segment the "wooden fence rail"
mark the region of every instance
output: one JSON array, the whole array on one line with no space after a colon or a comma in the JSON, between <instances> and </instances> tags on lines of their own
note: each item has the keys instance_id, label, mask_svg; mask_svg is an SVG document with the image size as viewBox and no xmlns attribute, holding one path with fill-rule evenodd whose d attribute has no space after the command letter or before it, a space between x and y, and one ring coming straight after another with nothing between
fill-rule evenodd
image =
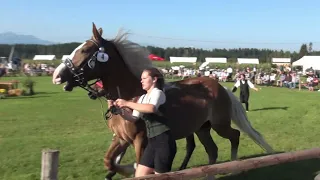
<instances>
[{"instance_id":1,"label":"wooden fence rail","mask_svg":"<svg viewBox=\"0 0 320 180\"><path fill-rule=\"evenodd\" d=\"M315 148L313 149L303 150L299 151L270 155L254 158L238 161L233 161L219 164L203 166L174 172L164 173L165 174L150 175L142 177L134 178L128 178L124 180L177 180L198 178L220 174L229 173L236 173L249 170L268 166L281 164L283 163L292 162L309 159L320 158L320 148Z\"/></svg>"},{"instance_id":2,"label":"wooden fence rail","mask_svg":"<svg viewBox=\"0 0 320 180\"><path fill-rule=\"evenodd\" d=\"M249 170L268 166L297 161L318 158L320 158L320 148L315 148L311 149L292 152L270 155L259 157L238 161L233 161L219 164L203 166L179 171L147 176L135 178L128 178L124 180L178 180L198 178L209 176L213 176L219 174L232 173L236 173ZM42 151L41 171L41 180L58 180L59 150L52 150L48 149ZM316 180L320 180L320 174L314 178Z\"/></svg>"}]
</instances>

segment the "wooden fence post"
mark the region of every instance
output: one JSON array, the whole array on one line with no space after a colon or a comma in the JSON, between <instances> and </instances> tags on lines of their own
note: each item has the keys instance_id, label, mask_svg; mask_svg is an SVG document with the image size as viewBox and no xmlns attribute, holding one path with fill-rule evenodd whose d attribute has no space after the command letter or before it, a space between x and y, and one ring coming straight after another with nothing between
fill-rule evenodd
<instances>
[{"instance_id":1,"label":"wooden fence post","mask_svg":"<svg viewBox=\"0 0 320 180\"><path fill-rule=\"evenodd\" d=\"M59 151L57 150L45 149L43 150L42 151L41 170L41 180L58 180L58 175L59 157Z\"/></svg>"}]
</instances>

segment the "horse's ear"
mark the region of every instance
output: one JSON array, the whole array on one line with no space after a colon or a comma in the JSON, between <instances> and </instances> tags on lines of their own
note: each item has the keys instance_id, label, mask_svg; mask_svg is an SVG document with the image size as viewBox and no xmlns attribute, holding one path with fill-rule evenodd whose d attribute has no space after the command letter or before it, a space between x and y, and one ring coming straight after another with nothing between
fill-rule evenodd
<instances>
[{"instance_id":1,"label":"horse's ear","mask_svg":"<svg viewBox=\"0 0 320 180\"><path fill-rule=\"evenodd\" d=\"M98 31L101 36L102 36L103 30L102 28L99 28Z\"/></svg>"},{"instance_id":2,"label":"horse's ear","mask_svg":"<svg viewBox=\"0 0 320 180\"><path fill-rule=\"evenodd\" d=\"M98 41L101 39L101 36L96 27L94 23L93 22L93 27L92 32L93 30L93 38Z\"/></svg>"}]
</instances>

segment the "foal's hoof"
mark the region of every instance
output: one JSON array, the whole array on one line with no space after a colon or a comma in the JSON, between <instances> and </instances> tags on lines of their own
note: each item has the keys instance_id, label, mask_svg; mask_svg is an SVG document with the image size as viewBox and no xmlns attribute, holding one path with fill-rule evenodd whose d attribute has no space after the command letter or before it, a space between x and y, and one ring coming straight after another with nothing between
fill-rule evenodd
<instances>
[{"instance_id":1,"label":"foal's hoof","mask_svg":"<svg viewBox=\"0 0 320 180\"><path fill-rule=\"evenodd\" d=\"M105 178L105 180L112 180L112 177L110 175L106 175Z\"/></svg>"}]
</instances>

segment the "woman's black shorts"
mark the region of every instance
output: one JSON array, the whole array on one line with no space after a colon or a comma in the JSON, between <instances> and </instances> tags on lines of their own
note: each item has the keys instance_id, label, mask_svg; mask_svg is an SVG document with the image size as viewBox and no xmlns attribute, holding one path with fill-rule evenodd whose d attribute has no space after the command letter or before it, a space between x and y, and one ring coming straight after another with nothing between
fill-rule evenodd
<instances>
[{"instance_id":1,"label":"woman's black shorts","mask_svg":"<svg viewBox=\"0 0 320 180\"><path fill-rule=\"evenodd\" d=\"M176 142L173 138L170 131L167 131L159 135L149 139L148 142L147 146L144 152L141 160L139 164L146 166L155 170L155 172L160 173L170 172L171 170L173 161L177 150L176 146Z\"/></svg>"}]
</instances>

